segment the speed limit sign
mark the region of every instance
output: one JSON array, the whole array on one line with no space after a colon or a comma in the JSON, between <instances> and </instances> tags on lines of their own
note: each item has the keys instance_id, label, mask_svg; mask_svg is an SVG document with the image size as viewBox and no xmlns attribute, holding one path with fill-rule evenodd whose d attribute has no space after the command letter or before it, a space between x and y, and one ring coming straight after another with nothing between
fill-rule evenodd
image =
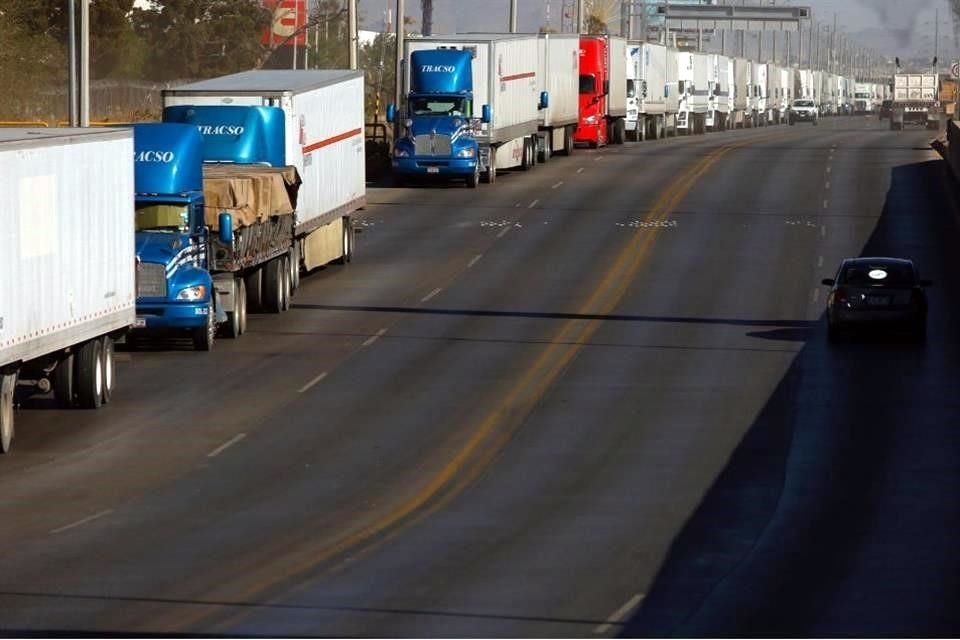
<instances>
[{"instance_id":1,"label":"speed limit sign","mask_svg":"<svg viewBox=\"0 0 960 640\"><path fill-rule=\"evenodd\" d=\"M951 75L955 78L960 78L960 62L954 62L951 66Z\"/></svg>"}]
</instances>

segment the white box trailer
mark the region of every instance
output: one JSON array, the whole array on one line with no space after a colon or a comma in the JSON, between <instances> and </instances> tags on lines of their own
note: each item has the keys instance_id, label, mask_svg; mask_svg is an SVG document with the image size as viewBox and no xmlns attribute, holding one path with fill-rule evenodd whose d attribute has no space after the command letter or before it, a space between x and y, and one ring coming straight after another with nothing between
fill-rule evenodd
<instances>
[{"instance_id":1,"label":"white box trailer","mask_svg":"<svg viewBox=\"0 0 960 640\"><path fill-rule=\"evenodd\" d=\"M752 65L752 79L755 109L756 109L757 121L760 126L765 126L771 122L772 114L768 90L768 81L770 65L766 63L760 63L754 62Z\"/></svg>"},{"instance_id":2,"label":"white box trailer","mask_svg":"<svg viewBox=\"0 0 960 640\"><path fill-rule=\"evenodd\" d=\"M15 390L30 385L44 392L53 389L60 407L96 408L110 400L116 382L112 342L135 323L134 171L132 130L117 129L0 129L0 451L8 452L14 436L13 413Z\"/></svg>"},{"instance_id":3,"label":"white box trailer","mask_svg":"<svg viewBox=\"0 0 960 640\"><path fill-rule=\"evenodd\" d=\"M627 130L635 140L657 139L665 136L676 113L676 99L670 99L668 85L668 50L664 45L641 42L628 43L626 63L628 107L626 121Z\"/></svg>"},{"instance_id":4,"label":"white box trailer","mask_svg":"<svg viewBox=\"0 0 960 640\"><path fill-rule=\"evenodd\" d=\"M733 88L733 98L734 126L741 128L749 126L756 126L755 118L756 110L755 98L753 94L752 73L753 63L749 60L741 58L733 58L734 75Z\"/></svg>"},{"instance_id":5,"label":"white box trailer","mask_svg":"<svg viewBox=\"0 0 960 640\"><path fill-rule=\"evenodd\" d=\"M562 152L567 155L572 151L579 114L579 57L580 40L577 34L540 34L538 41L538 63L537 78L542 92L548 92L547 108L540 110L541 120L538 147L540 161L547 161L552 153Z\"/></svg>"},{"instance_id":6,"label":"white box trailer","mask_svg":"<svg viewBox=\"0 0 960 640\"><path fill-rule=\"evenodd\" d=\"M771 63L768 67L768 96L772 122L780 123L786 120L792 93L792 83L790 77L790 70Z\"/></svg>"},{"instance_id":7,"label":"white box trailer","mask_svg":"<svg viewBox=\"0 0 960 640\"><path fill-rule=\"evenodd\" d=\"M525 142L538 132L541 120L540 109L540 81L538 77L539 36L526 34L452 34L426 37L406 40L404 60L409 61L411 52L443 48L469 50L473 53L472 75L475 110L479 111L482 105L490 105L492 112L491 122L482 124L481 132L477 137L484 168L493 166L496 170L520 167L523 163ZM410 71L408 63L405 67L404 96L410 91Z\"/></svg>"},{"instance_id":8,"label":"white box trailer","mask_svg":"<svg viewBox=\"0 0 960 640\"><path fill-rule=\"evenodd\" d=\"M720 131L727 129L730 121L732 108L731 89L733 82L733 71L731 61L729 57L717 54L707 54L708 66L709 106L706 125L709 130Z\"/></svg>"},{"instance_id":9,"label":"white box trailer","mask_svg":"<svg viewBox=\"0 0 960 640\"><path fill-rule=\"evenodd\" d=\"M710 103L710 95L708 65L708 54L689 52L678 52L677 57L678 79L680 102L678 110L678 129L685 132L702 133L706 132L706 121Z\"/></svg>"},{"instance_id":10,"label":"white box trailer","mask_svg":"<svg viewBox=\"0 0 960 640\"><path fill-rule=\"evenodd\" d=\"M284 147L287 165L296 166L303 182L299 189L294 228L295 252L307 270L350 256L352 239L350 215L366 205L364 79L362 72L345 70L307 71L259 70L228 75L163 91L163 107L190 105L203 106L268 106L282 108L286 119Z\"/></svg>"}]
</instances>

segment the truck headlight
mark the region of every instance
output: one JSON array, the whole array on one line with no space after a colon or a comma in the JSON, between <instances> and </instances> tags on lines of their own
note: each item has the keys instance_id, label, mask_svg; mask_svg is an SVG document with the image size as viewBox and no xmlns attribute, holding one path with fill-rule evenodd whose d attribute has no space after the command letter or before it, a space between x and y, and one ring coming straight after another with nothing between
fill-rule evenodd
<instances>
[{"instance_id":1,"label":"truck headlight","mask_svg":"<svg viewBox=\"0 0 960 640\"><path fill-rule=\"evenodd\" d=\"M406 158L410 157L410 153L409 152L405 150L400 148L396 148L394 154L396 158Z\"/></svg>"},{"instance_id":2,"label":"truck headlight","mask_svg":"<svg viewBox=\"0 0 960 640\"><path fill-rule=\"evenodd\" d=\"M471 158L475 157L475 147L468 147L458 151L456 155L459 158Z\"/></svg>"},{"instance_id":3,"label":"truck headlight","mask_svg":"<svg viewBox=\"0 0 960 640\"><path fill-rule=\"evenodd\" d=\"M205 299L207 295L207 287L203 285L197 285L199 286L190 287L183 289L178 293L176 299L179 301L199 301Z\"/></svg>"},{"instance_id":4,"label":"truck headlight","mask_svg":"<svg viewBox=\"0 0 960 640\"><path fill-rule=\"evenodd\" d=\"M595 115L591 115L586 117L584 121L586 123L584 124L592 125L597 123L598 121L598 116Z\"/></svg>"}]
</instances>

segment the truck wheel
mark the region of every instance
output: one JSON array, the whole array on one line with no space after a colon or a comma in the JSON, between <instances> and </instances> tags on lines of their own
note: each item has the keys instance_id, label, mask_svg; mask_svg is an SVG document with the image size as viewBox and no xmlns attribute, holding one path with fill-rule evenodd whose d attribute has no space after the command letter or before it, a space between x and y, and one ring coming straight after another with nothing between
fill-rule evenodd
<instances>
[{"instance_id":1,"label":"truck wheel","mask_svg":"<svg viewBox=\"0 0 960 640\"><path fill-rule=\"evenodd\" d=\"M17 382L17 373L0 374L0 453L5 454L9 452L12 446L15 434L14 417L14 394Z\"/></svg>"},{"instance_id":2,"label":"truck wheel","mask_svg":"<svg viewBox=\"0 0 960 640\"><path fill-rule=\"evenodd\" d=\"M522 155L520 167L521 171L527 171L532 168L531 161L530 139L524 137L522 147Z\"/></svg>"},{"instance_id":3,"label":"truck wheel","mask_svg":"<svg viewBox=\"0 0 960 640\"><path fill-rule=\"evenodd\" d=\"M341 241L342 251L342 255L334 261L335 264L346 265L352 261L353 243L352 228L348 217L343 217L342 237Z\"/></svg>"},{"instance_id":4,"label":"truck wheel","mask_svg":"<svg viewBox=\"0 0 960 640\"><path fill-rule=\"evenodd\" d=\"M295 290L299 288L300 284L300 254L299 243L295 241L290 253L290 261L291 283L292 290Z\"/></svg>"},{"instance_id":5,"label":"truck wheel","mask_svg":"<svg viewBox=\"0 0 960 640\"><path fill-rule=\"evenodd\" d=\"M212 301L208 307L204 326L193 329L193 344L195 350L207 352L212 351L215 340L216 332L215 309Z\"/></svg>"},{"instance_id":6,"label":"truck wheel","mask_svg":"<svg viewBox=\"0 0 960 640\"><path fill-rule=\"evenodd\" d=\"M280 313L283 308L283 288L284 284L283 267L283 263L282 259L278 257L271 260L263 267L263 310L269 313Z\"/></svg>"},{"instance_id":7,"label":"truck wheel","mask_svg":"<svg viewBox=\"0 0 960 640\"><path fill-rule=\"evenodd\" d=\"M483 179L487 184L493 184L496 182L496 178L497 172L495 166L491 165L484 174Z\"/></svg>"},{"instance_id":8,"label":"truck wheel","mask_svg":"<svg viewBox=\"0 0 960 640\"><path fill-rule=\"evenodd\" d=\"M84 343L77 354L76 367L76 392L78 406L83 409L96 409L100 407L103 401L104 375L102 343L98 338Z\"/></svg>"},{"instance_id":9,"label":"truck wheel","mask_svg":"<svg viewBox=\"0 0 960 640\"><path fill-rule=\"evenodd\" d=\"M240 327L240 335L246 333L247 329L247 318L248 314L247 303L247 296L245 282L244 278L239 278L237 293L237 312L239 313Z\"/></svg>"},{"instance_id":10,"label":"truck wheel","mask_svg":"<svg viewBox=\"0 0 960 640\"><path fill-rule=\"evenodd\" d=\"M614 123L613 127L614 133L614 137L613 144L617 145L621 145L625 143L626 133L625 126L625 122L623 118L618 118Z\"/></svg>"},{"instance_id":11,"label":"truck wheel","mask_svg":"<svg viewBox=\"0 0 960 640\"><path fill-rule=\"evenodd\" d=\"M257 267L255 270L249 273L244 277L248 308L255 311L260 310L263 304L263 290L262 286L263 276L263 271L261 267Z\"/></svg>"},{"instance_id":12,"label":"truck wheel","mask_svg":"<svg viewBox=\"0 0 960 640\"><path fill-rule=\"evenodd\" d=\"M564 142L563 155L568 156L572 155L574 148L574 129L571 127L565 130Z\"/></svg>"},{"instance_id":13,"label":"truck wheel","mask_svg":"<svg viewBox=\"0 0 960 640\"><path fill-rule=\"evenodd\" d=\"M548 131L546 136L542 140L542 148L539 149L537 153L537 162L541 164L547 163L550 159L552 155L552 142L553 136L552 131ZM535 136L534 138L535 142L540 140L539 136Z\"/></svg>"},{"instance_id":14,"label":"truck wheel","mask_svg":"<svg viewBox=\"0 0 960 640\"><path fill-rule=\"evenodd\" d=\"M477 189L480 181L480 176L479 163L476 163L473 173L467 176L466 181L466 186L471 189Z\"/></svg>"},{"instance_id":15,"label":"truck wheel","mask_svg":"<svg viewBox=\"0 0 960 640\"><path fill-rule=\"evenodd\" d=\"M286 311L290 309L292 301L292 292L289 262L290 264L289 256L285 256L280 259L282 264L281 268L281 272L283 280L282 293L282 311Z\"/></svg>"},{"instance_id":16,"label":"truck wheel","mask_svg":"<svg viewBox=\"0 0 960 640\"><path fill-rule=\"evenodd\" d=\"M241 329L240 325L241 319L239 303L239 291L244 279L238 277L234 279L234 310L231 312L227 312L227 321L222 328L222 336L229 339L237 339L241 334Z\"/></svg>"},{"instance_id":17,"label":"truck wheel","mask_svg":"<svg viewBox=\"0 0 960 640\"><path fill-rule=\"evenodd\" d=\"M71 353L57 364L53 372L53 387L55 400L58 407L62 409L69 409L75 407L75 356Z\"/></svg>"},{"instance_id":18,"label":"truck wheel","mask_svg":"<svg viewBox=\"0 0 960 640\"><path fill-rule=\"evenodd\" d=\"M103 404L107 404L111 401L115 383L116 376L115 351L113 339L109 336L103 337L102 352L103 385L102 400Z\"/></svg>"}]
</instances>

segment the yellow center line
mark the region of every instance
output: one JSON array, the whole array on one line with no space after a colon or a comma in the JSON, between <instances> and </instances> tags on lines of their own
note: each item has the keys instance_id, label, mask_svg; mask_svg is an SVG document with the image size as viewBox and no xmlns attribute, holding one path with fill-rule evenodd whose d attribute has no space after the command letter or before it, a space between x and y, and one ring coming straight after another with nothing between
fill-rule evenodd
<instances>
[{"instance_id":1,"label":"yellow center line","mask_svg":"<svg viewBox=\"0 0 960 640\"><path fill-rule=\"evenodd\" d=\"M467 442L418 490L380 515L370 517L368 522L355 525L353 529L319 548L311 546L287 548L282 555L243 572L244 588L238 589L236 583L217 588L203 597L206 602L254 602L261 595L315 573L317 568L349 552L353 557L375 548L398 533L440 509L458 495L481 475L520 428L543 397L602 325L603 319L568 319L548 345L525 371L499 405L476 426ZM604 316L614 310L624 297L659 233L640 230L634 234L601 279L591 296L577 312L584 316ZM648 222L660 221L671 214L703 176L723 157L734 150L773 136L764 136L714 149L665 188L644 219ZM197 631L203 627L200 622L224 613L221 606L199 602L193 612L171 612L168 619L173 628ZM155 629L158 619L154 618L150 627Z\"/></svg>"}]
</instances>

